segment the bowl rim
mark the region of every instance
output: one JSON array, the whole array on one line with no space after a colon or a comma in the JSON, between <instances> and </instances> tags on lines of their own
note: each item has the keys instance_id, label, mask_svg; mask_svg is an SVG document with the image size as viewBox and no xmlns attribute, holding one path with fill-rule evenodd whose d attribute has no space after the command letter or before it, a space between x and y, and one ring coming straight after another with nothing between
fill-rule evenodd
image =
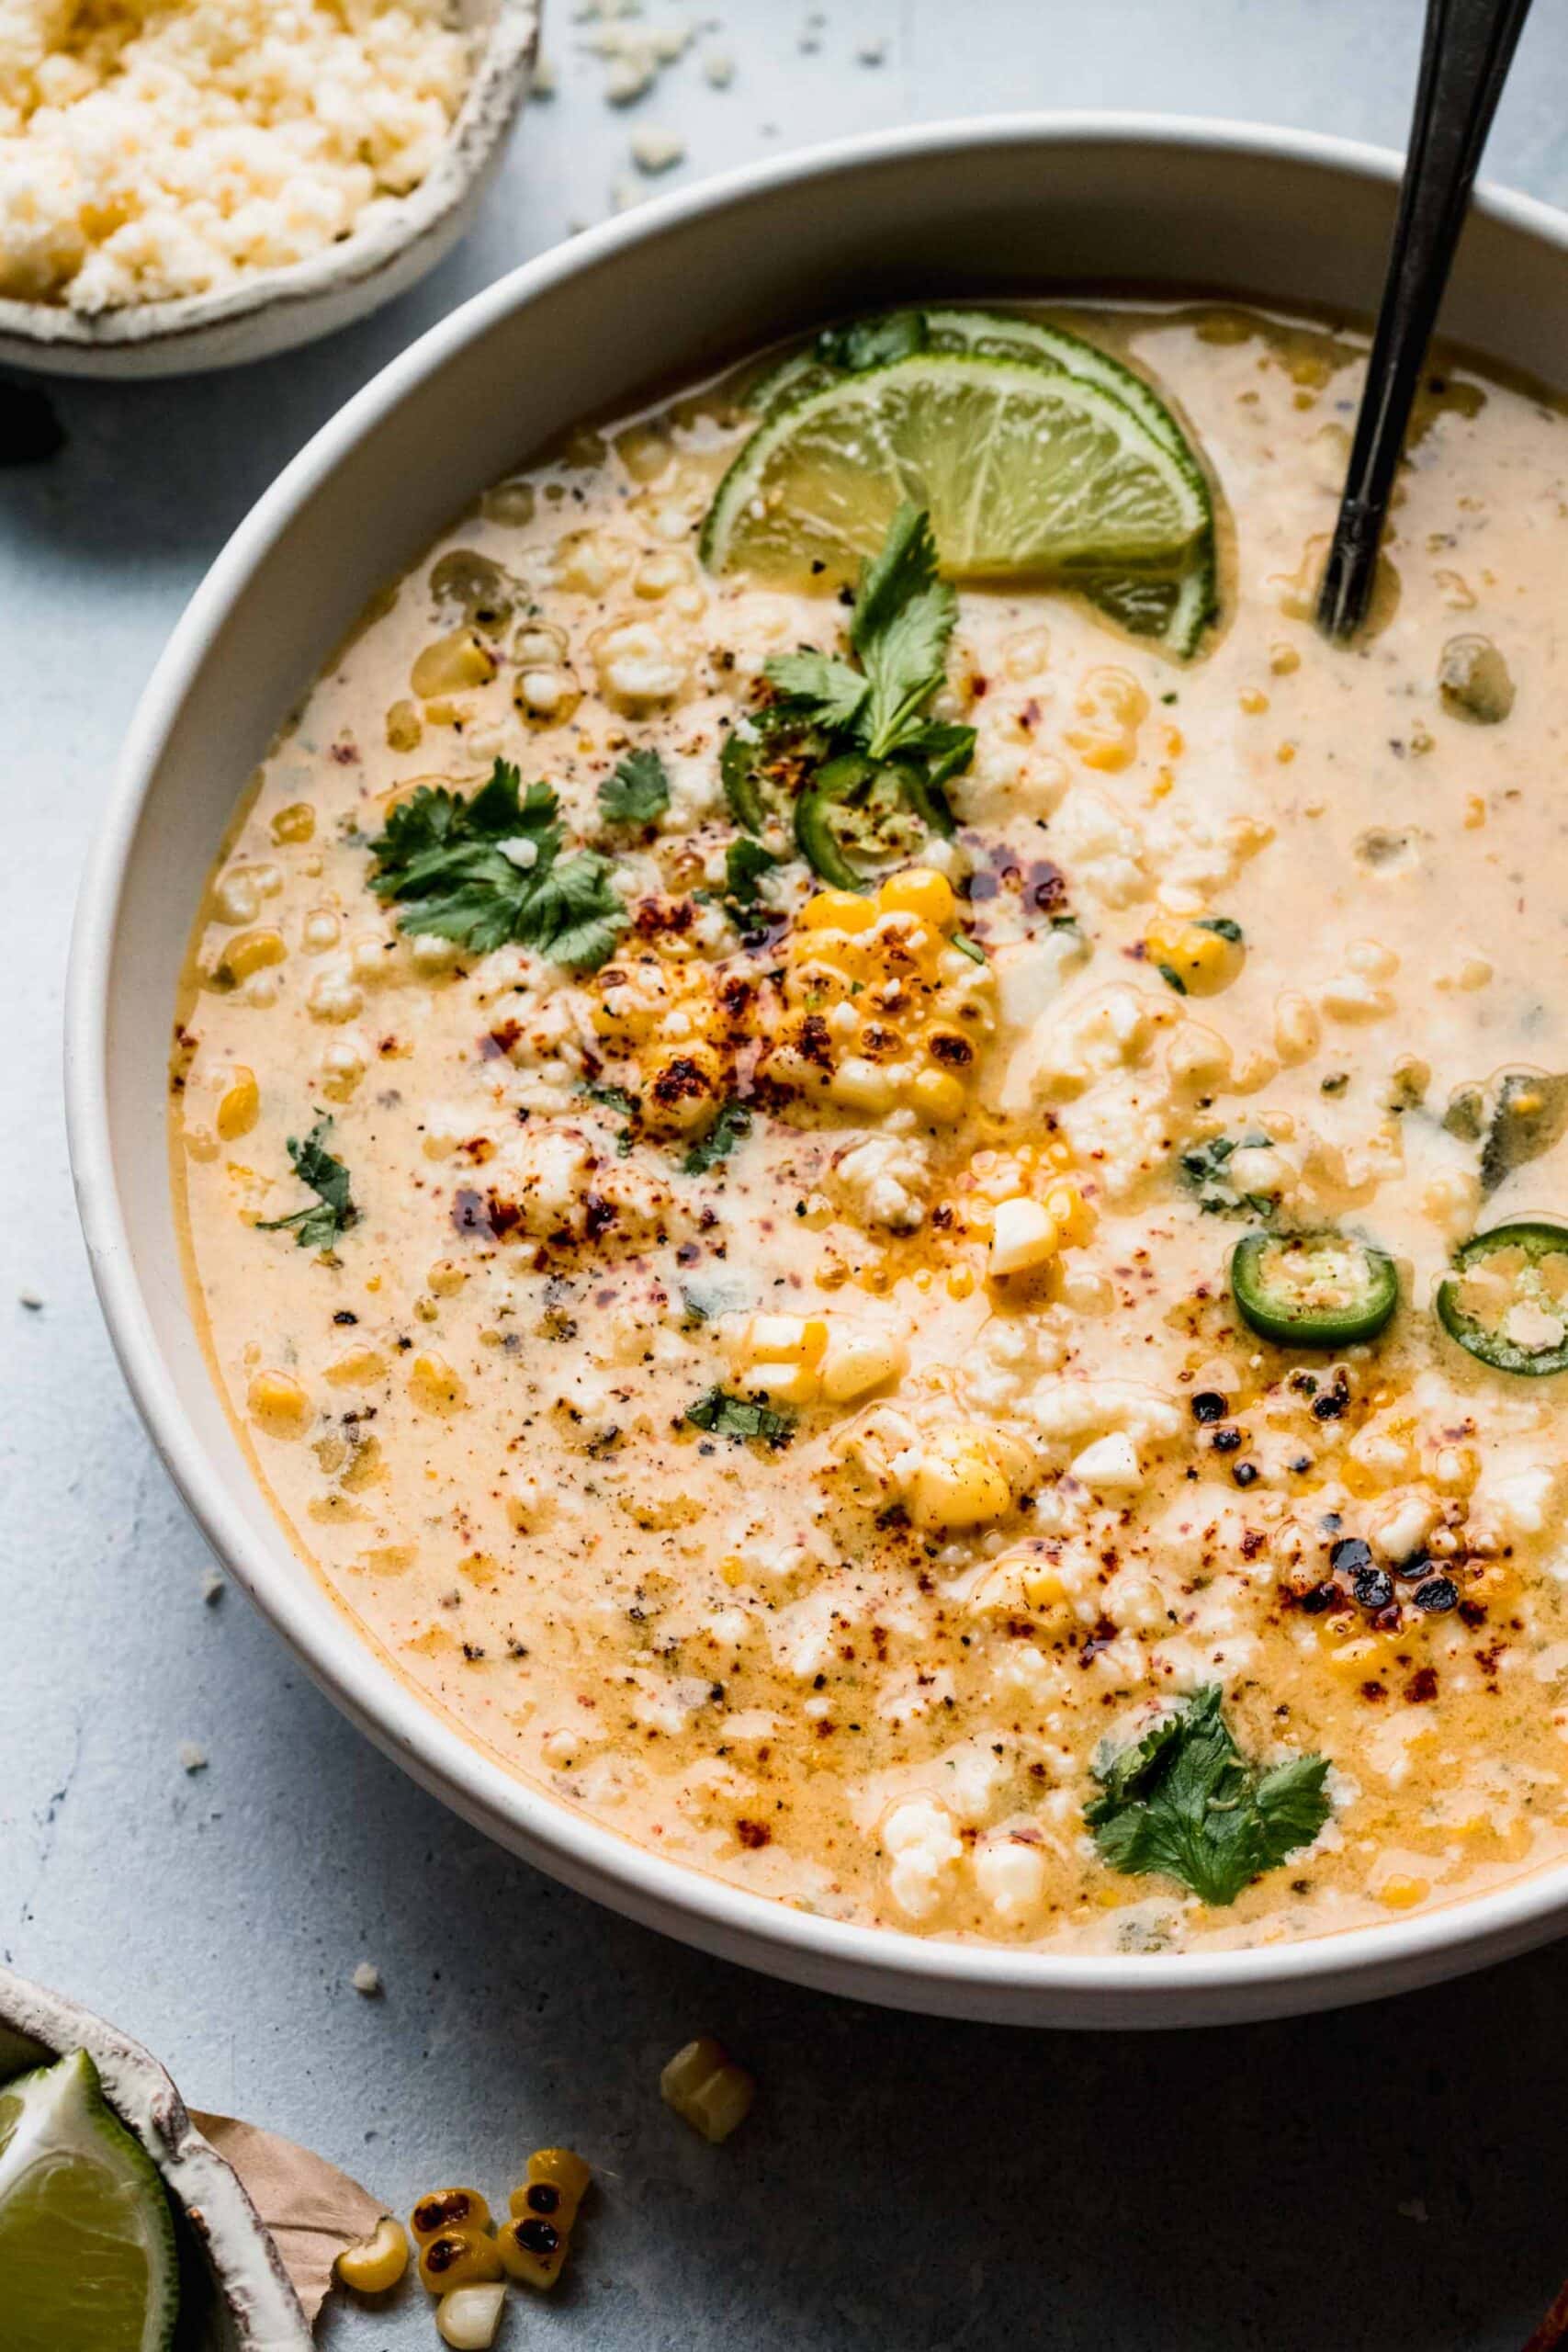
<instances>
[{"instance_id":1,"label":"bowl rim","mask_svg":"<svg viewBox=\"0 0 1568 2352\"><path fill-rule=\"evenodd\" d=\"M290 461L235 529L186 605L141 697L81 883L64 1001L67 1135L77 1203L97 1294L119 1363L152 1440L207 1540L319 1685L351 1719L430 1792L513 1851L618 1912L688 1942L786 1977L891 2005L959 2016L1026 2018L1033 1999L1045 2024L1168 2025L1284 2014L1374 1996L1523 1951L1558 1932L1568 1906L1568 1864L1545 1867L1505 1886L1408 1918L1295 1941L1199 1954L1089 1955L937 1939L825 1918L660 1856L568 1807L509 1770L412 1691L341 1611L330 1637L310 1602L334 1608L324 1585L292 1589L274 1567L186 1414L153 1330L116 1182L107 1080L108 986L128 861L145 802L185 696L258 564L335 466L412 391L515 306L694 217L885 160L961 157L967 149L1067 141L1194 149L1224 158L1291 161L1354 178L1397 184L1403 159L1390 150L1330 135L1199 117L1057 111L952 119L857 135L750 164L658 198L584 232L508 274L435 324L350 398ZM1488 184L1476 192L1477 210L1568 255L1568 212Z\"/></svg>"},{"instance_id":2,"label":"bowl rim","mask_svg":"<svg viewBox=\"0 0 1568 2352\"><path fill-rule=\"evenodd\" d=\"M62 303L0 297L0 336L34 347L43 361L52 352L164 349L264 312L304 308L363 285L445 227L482 177L528 91L539 28L539 0L498 0L489 28L477 27L471 74L460 107L427 174L406 196L390 199L376 223L298 261L263 270L221 289L89 312Z\"/></svg>"}]
</instances>

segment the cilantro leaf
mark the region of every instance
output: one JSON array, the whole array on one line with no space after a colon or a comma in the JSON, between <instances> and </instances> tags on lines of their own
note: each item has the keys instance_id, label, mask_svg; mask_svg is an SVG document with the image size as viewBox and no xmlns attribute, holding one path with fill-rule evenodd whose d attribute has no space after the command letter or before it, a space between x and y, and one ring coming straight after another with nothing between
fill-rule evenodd
<instances>
[{"instance_id":1,"label":"cilantro leaf","mask_svg":"<svg viewBox=\"0 0 1568 2352\"><path fill-rule=\"evenodd\" d=\"M729 844L726 853L726 878L724 897L728 910L733 914L742 915L759 903L761 879L781 862L761 842L744 835Z\"/></svg>"},{"instance_id":2,"label":"cilantro leaf","mask_svg":"<svg viewBox=\"0 0 1568 2352\"><path fill-rule=\"evenodd\" d=\"M360 1213L352 1199L349 1171L326 1149L326 1137L333 1123L331 1114L319 1114L315 1124L305 1138L288 1137L287 1148L297 1176L318 1195L318 1201L278 1219L258 1221L257 1229L265 1231L292 1230L298 1246L319 1250L332 1250L344 1231L358 1220Z\"/></svg>"},{"instance_id":3,"label":"cilantro leaf","mask_svg":"<svg viewBox=\"0 0 1568 2352\"><path fill-rule=\"evenodd\" d=\"M957 616L957 598L953 584L938 577L935 543L926 512L907 502L897 510L880 554L863 570L850 634L872 685L864 729L865 748L874 758L885 758L907 740L923 708L944 682L947 646Z\"/></svg>"},{"instance_id":4,"label":"cilantro leaf","mask_svg":"<svg viewBox=\"0 0 1568 2352\"><path fill-rule=\"evenodd\" d=\"M597 795L601 814L607 824L640 827L653 822L670 807L671 794L669 777L658 751L643 749L627 753L617 764L610 776L600 783Z\"/></svg>"},{"instance_id":5,"label":"cilantro leaf","mask_svg":"<svg viewBox=\"0 0 1568 2352\"><path fill-rule=\"evenodd\" d=\"M716 1384L687 1408L684 1420L703 1431L739 1442L761 1440L775 1449L788 1442L794 1432L794 1416L774 1409L759 1401L738 1396Z\"/></svg>"},{"instance_id":6,"label":"cilantro leaf","mask_svg":"<svg viewBox=\"0 0 1568 2352\"><path fill-rule=\"evenodd\" d=\"M872 692L868 679L841 660L819 651L807 650L772 658L766 665L767 680L780 690L784 699L770 713L774 724L785 721L818 726L830 732L853 727Z\"/></svg>"},{"instance_id":7,"label":"cilantro leaf","mask_svg":"<svg viewBox=\"0 0 1568 2352\"><path fill-rule=\"evenodd\" d=\"M708 1132L687 1150L682 1164L685 1174L705 1173L728 1155L737 1143L750 1132L752 1116L750 1107L732 1096L724 1102Z\"/></svg>"},{"instance_id":8,"label":"cilantro leaf","mask_svg":"<svg viewBox=\"0 0 1568 2352\"><path fill-rule=\"evenodd\" d=\"M558 820L558 798L549 785L532 783L524 792L516 766L497 759L489 780L470 797L425 785L389 812L384 831L368 844L377 864L370 885L378 896L403 905L398 922L404 932L446 937L479 955L511 942L527 945L570 967L590 968L605 960L627 918L610 883L610 860L587 849L562 859L565 830Z\"/></svg>"},{"instance_id":9,"label":"cilantro leaf","mask_svg":"<svg viewBox=\"0 0 1568 2352\"><path fill-rule=\"evenodd\" d=\"M1243 1757L1222 1714L1222 1690L1210 1684L1181 1702L1137 1742L1096 1761L1092 1769L1102 1793L1086 1806L1084 1817L1103 1860L1119 1871L1171 1877L1209 1905L1232 1904L1252 1881L1318 1836L1332 1809L1324 1787L1329 1760L1321 1755L1302 1757L1262 1772Z\"/></svg>"}]
</instances>

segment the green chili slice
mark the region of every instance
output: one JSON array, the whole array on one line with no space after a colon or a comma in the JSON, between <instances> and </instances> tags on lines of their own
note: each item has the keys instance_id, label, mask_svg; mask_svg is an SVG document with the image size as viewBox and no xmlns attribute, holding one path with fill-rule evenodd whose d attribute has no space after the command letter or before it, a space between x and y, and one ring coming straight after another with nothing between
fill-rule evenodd
<instances>
[{"instance_id":1,"label":"green chili slice","mask_svg":"<svg viewBox=\"0 0 1568 2352\"><path fill-rule=\"evenodd\" d=\"M957 828L942 788L908 764L880 762L855 752L825 761L801 790L795 805L795 836L797 848L821 880L835 888L863 892L875 877L874 869L897 863L917 853L921 840L932 833L950 838Z\"/></svg>"},{"instance_id":2,"label":"green chili slice","mask_svg":"<svg viewBox=\"0 0 1568 2352\"><path fill-rule=\"evenodd\" d=\"M1231 1260L1230 1281L1236 1306L1247 1322L1263 1336L1284 1345L1338 1348L1374 1338L1388 1323L1399 1300L1398 1274L1393 1261L1384 1251L1334 1229L1297 1234L1250 1233L1237 1244Z\"/></svg>"},{"instance_id":3,"label":"green chili slice","mask_svg":"<svg viewBox=\"0 0 1568 2352\"><path fill-rule=\"evenodd\" d=\"M1445 1330L1461 1347L1491 1368L1525 1376L1543 1376L1568 1370L1568 1227L1539 1219L1506 1223L1472 1238L1455 1254L1452 1272L1440 1283L1436 1298L1437 1314Z\"/></svg>"},{"instance_id":4,"label":"green chili slice","mask_svg":"<svg viewBox=\"0 0 1568 2352\"><path fill-rule=\"evenodd\" d=\"M733 729L726 738L720 754L721 782L731 815L743 831L760 838L765 832L768 814L761 792L758 769L760 747L756 738Z\"/></svg>"}]
</instances>

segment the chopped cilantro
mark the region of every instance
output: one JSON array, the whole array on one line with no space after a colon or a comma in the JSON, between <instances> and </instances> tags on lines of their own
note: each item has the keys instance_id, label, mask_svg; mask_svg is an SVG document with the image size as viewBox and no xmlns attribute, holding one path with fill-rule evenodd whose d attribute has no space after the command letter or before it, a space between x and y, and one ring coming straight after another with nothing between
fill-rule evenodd
<instances>
[{"instance_id":1,"label":"chopped cilantro","mask_svg":"<svg viewBox=\"0 0 1568 2352\"><path fill-rule=\"evenodd\" d=\"M853 373L886 365L922 351L929 342L929 325L924 312L908 310L825 329L816 338L815 354L824 364Z\"/></svg>"},{"instance_id":2,"label":"chopped cilantro","mask_svg":"<svg viewBox=\"0 0 1568 2352\"><path fill-rule=\"evenodd\" d=\"M1332 1810L1325 1788L1329 1760L1322 1755L1303 1756L1263 1771L1243 1757L1222 1713L1222 1689L1211 1684L1179 1703L1138 1741L1114 1753L1100 1752L1091 1769L1102 1792L1086 1806L1084 1815L1103 1860L1118 1871L1171 1877L1209 1905L1231 1905L1254 1879L1315 1838Z\"/></svg>"},{"instance_id":3,"label":"chopped cilantro","mask_svg":"<svg viewBox=\"0 0 1568 2352\"><path fill-rule=\"evenodd\" d=\"M781 862L761 842L745 834L730 843L727 849L724 901L738 928L745 929L745 914L756 907L760 898L760 884L763 876Z\"/></svg>"},{"instance_id":4,"label":"chopped cilantro","mask_svg":"<svg viewBox=\"0 0 1568 2352\"><path fill-rule=\"evenodd\" d=\"M626 753L609 776L599 784L597 797L601 813L606 824L637 827L649 825L669 808L671 797L669 777L658 751L644 749Z\"/></svg>"},{"instance_id":5,"label":"chopped cilantro","mask_svg":"<svg viewBox=\"0 0 1568 2352\"><path fill-rule=\"evenodd\" d=\"M370 885L379 897L401 903L400 929L446 937L479 955L515 941L572 969L594 969L607 958L626 922L626 910L612 884L610 860L587 848L564 855L558 797L549 786L536 782L522 792L518 769L498 759L487 782L470 797L424 785L389 812L384 831L368 844L378 865Z\"/></svg>"},{"instance_id":6,"label":"chopped cilantro","mask_svg":"<svg viewBox=\"0 0 1568 2352\"><path fill-rule=\"evenodd\" d=\"M1239 1146L1237 1139L1221 1133L1184 1151L1179 1157L1182 1179L1196 1194L1200 1209L1207 1214L1232 1215L1247 1213L1264 1217L1271 1216L1276 1204L1268 1194L1240 1193L1229 1180L1227 1164ZM1247 1148L1265 1148L1269 1139L1264 1135L1249 1134L1240 1141Z\"/></svg>"},{"instance_id":7,"label":"chopped cilantro","mask_svg":"<svg viewBox=\"0 0 1568 2352\"><path fill-rule=\"evenodd\" d=\"M1161 962L1156 966L1160 976L1174 991L1183 996L1188 994L1187 983L1177 969L1168 963Z\"/></svg>"},{"instance_id":8,"label":"chopped cilantro","mask_svg":"<svg viewBox=\"0 0 1568 2352\"><path fill-rule=\"evenodd\" d=\"M298 1246L319 1250L332 1250L343 1233L357 1221L360 1213L351 1198L351 1181L346 1167L327 1150L325 1139L333 1123L331 1114L321 1113L306 1138L288 1137L287 1149L296 1173L319 1200L279 1219L257 1221L262 1231L293 1230Z\"/></svg>"},{"instance_id":9,"label":"chopped cilantro","mask_svg":"<svg viewBox=\"0 0 1568 2352\"><path fill-rule=\"evenodd\" d=\"M726 1437L737 1442L761 1441L774 1448L786 1444L794 1432L794 1417L758 1401L739 1396L716 1385L686 1409L685 1420L705 1433Z\"/></svg>"},{"instance_id":10,"label":"chopped cilantro","mask_svg":"<svg viewBox=\"0 0 1568 2352\"><path fill-rule=\"evenodd\" d=\"M1244 933L1240 925L1229 917L1199 918L1195 927L1215 934L1231 944L1243 944Z\"/></svg>"},{"instance_id":11,"label":"chopped cilantro","mask_svg":"<svg viewBox=\"0 0 1568 2352\"><path fill-rule=\"evenodd\" d=\"M952 944L956 950L976 964L984 965L987 960L984 950L978 942L970 934L959 932L953 935Z\"/></svg>"},{"instance_id":12,"label":"chopped cilantro","mask_svg":"<svg viewBox=\"0 0 1568 2352\"><path fill-rule=\"evenodd\" d=\"M705 1136L689 1148L682 1160L683 1170L688 1174L704 1174L728 1154L738 1142L750 1133L752 1124L752 1114L749 1107L738 1099L731 1096L721 1107L712 1126Z\"/></svg>"},{"instance_id":13,"label":"chopped cilantro","mask_svg":"<svg viewBox=\"0 0 1568 2352\"><path fill-rule=\"evenodd\" d=\"M637 1098L626 1090L615 1085L589 1084L582 1091L586 1097L604 1107L634 1119L640 1114L640 1104Z\"/></svg>"}]
</instances>

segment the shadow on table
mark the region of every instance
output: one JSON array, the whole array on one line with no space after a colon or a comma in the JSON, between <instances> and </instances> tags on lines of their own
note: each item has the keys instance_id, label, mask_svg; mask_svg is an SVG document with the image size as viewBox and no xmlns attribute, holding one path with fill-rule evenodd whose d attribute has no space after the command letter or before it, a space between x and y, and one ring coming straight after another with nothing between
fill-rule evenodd
<instances>
[{"instance_id":1,"label":"shadow on table","mask_svg":"<svg viewBox=\"0 0 1568 2352\"><path fill-rule=\"evenodd\" d=\"M578 2117L599 2134L586 2148L605 2187L584 2223L570 2338L597 2346L943 2352L1206 2352L1242 2345L1290 2352L1517 2352L1568 2267L1562 2118L1568 2104L1568 1951L1549 1951L1447 1987L1336 2015L1219 2032L1072 2035L952 2025L836 2002L703 1958L610 1917L502 1856L367 1756L378 1798L361 1809L361 1870L400 1881L440 1879L441 1900L408 1923L441 1980L441 2013L460 2021L431 2061L444 2111L499 2113L510 2131ZM680 2041L712 2029L753 2067L761 2086L755 2113L730 2143L709 2150L656 2102L657 2067Z\"/></svg>"}]
</instances>

